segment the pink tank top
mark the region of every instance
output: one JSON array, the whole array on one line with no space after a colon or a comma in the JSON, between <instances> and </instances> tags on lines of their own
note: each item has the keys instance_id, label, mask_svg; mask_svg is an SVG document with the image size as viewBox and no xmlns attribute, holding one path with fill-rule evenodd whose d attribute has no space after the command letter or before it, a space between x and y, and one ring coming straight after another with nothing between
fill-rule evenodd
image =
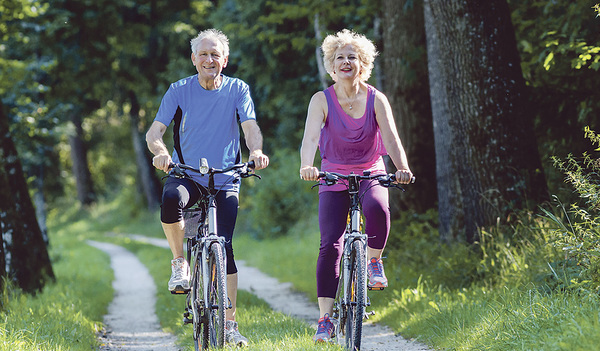
<instances>
[{"instance_id":1,"label":"pink tank top","mask_svg":"<svg viewBox=\"0 0 600 351\"><path fill-rule=\"evenodd\" d=\"M374 87L367 85L368 90L366 107L364 115L356 120L344 112L337 98L333 85L324 90L328 106L328 114L320 135L319 146L321 157L321 170L346 174L353 172L361 175L363 170L385 174L385 166L381 155L387 154L383 143L379 127L376 119L374 106L376 91ZM319 191L336 191L347 190L344 185L339 184L334 186L321 186Z\"/></svg>"}]
</instances>

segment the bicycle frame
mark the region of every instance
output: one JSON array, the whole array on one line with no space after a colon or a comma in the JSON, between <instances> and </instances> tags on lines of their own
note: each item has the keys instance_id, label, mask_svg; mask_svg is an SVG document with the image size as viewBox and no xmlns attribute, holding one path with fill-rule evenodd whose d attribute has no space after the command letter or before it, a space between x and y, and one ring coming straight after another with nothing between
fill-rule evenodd
<instances>
[{"instance_id":1,"label":"bicycle frame","mask_svg":"<svg viewBox=\"0 0 600 351\"><path fill-rule=\"evenodd\" d=\"M223 346L224 341L225 315L225 310L232 308L231 302L228 298L226 278L227 266L225 239L217 234L217 206L216 199L219 189L215 188L214 175L218 173L224 173L233 170L241 177L255 176L260 177L247 171L247 167L254 168L253 163L238 164L225 169L208 168L206 160L202 158L199 170L182 164L177 165L173 164L172 176L191 179L183 170L189 170L208 176L208 186L204 192L199 188L201 197L192 209L185 212L200 211L199 221L194 226L194 232L187 242L187 258L190 263L191 277L191 286L187 294L184 316L184 323L193 323L194 327L193 335L196 349L199 350L202 342L202 350L214 346ZM215 252L214 244L219 245ZM216 264L211 263L214 258ZM211 280L214 275L216 280ZM186 293L185 290L178 293ZM192 320L189 318L191 312ZM213 297L215 301L213 306ZM211 291L215 292L214 296Z\"/></svg>"},{"instance_id":2,"label":"bicycle frame","mask_svg":"<svg viewBox=\"0 0 600 351\"><path fill-rule=\"evenodd\" d=\"M363 233L361 227L361 218L362 214L360 200L361 196L359 193L361 180L369 180L378 181L381 186L398 188L404 191L404 189L395 184L395 176L391 174L387 175L371 175L368 170L361 175L356 174L344 175L338 173L320 172L318 176L325 181L324 185L332 185L343 179L348 181L347 187L351 202L349 209L349 221L344 236L343 251L341 259L341 265L338 287L334 301L333 322L335 326L335 333L339 344L344 333L346 349L359 350L362 336L362 318L369 318L365 310L370 304L367 294L367 265L368 257L367 234ZM357 269L357 275L352 274L353 269ZM369 183L368 187L377 186ZM415 182L413 177L410 182Z\"/></svg>"},{"instance_id":3,"label":"bicycle frame","mask_svg":"<svg viewBox=\"0 0 600 351\"><path fill-rule=\"evenodd\" d=\"M370 305L366 292L367 285L366 280L367 271L365 264L362 274L365 278L361 287L353 287L351 283L351 263L353 252L353 243L358 241L362 248L363 262L367 261L367 234L363 233L360 226L361 220L361 213L359 197L359 180L357 176L352 174L348 176L348 189L351 200L349 220L344 236L343 252L341 259L341 267L339 281L334 306L334 317L337 331L341 331L341 333L337 333L338 341L347 333L346 328L342 327L347 323L348 311L352 304L361 304L363 309ZM352 288L358 288L365 292L362 301L351 301L352 292Z\"/></svg>"},{"instance_id":4,"label":"bicycle frame","mask_svg":"<svg viewBox=\"0 0 600 351\"><path fill-rule=\"evenodd\" d=\"M352 242L359 240L364 250L365 262L367 258L367 234L363 233L360 226L362 213L360 207L359 197L358 193L359 189L359 182L357 178L350 175L349 178L348 190L352 200L351 200L349 220L344 236L343 252L340 279L337 292L338 299L341 293L341 303L347 306L352 302L347 301L349 285L350 261L352 253ZM366 293L362 302L365 307L370 305ZM365 267L364 273L366 277L367 272ZM365 281L365 289L366 287L366 279Z\"/></svg>"}]
</instances>

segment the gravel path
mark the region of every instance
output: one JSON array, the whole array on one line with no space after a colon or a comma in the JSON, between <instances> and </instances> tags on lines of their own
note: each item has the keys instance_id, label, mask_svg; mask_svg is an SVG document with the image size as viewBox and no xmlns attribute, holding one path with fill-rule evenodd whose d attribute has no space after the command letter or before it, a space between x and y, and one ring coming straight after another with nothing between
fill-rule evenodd
<instances>
[{"instance_id":1,"label":"gravel path","mask_svg":"<svg viewBox=\"0 0 600 351\"><path fill-rule=\"evenodd\" d=\"M104 316L105 331L101 337L101 351L131 350L142 351L176 351L180 350L175 346L175 336L168 333L162 332L158 319L155 313L156 295L156 287L146 267L132 253L120 246L107 243L88 241L89 244L109 254L111 258L111 265L115 278L112 285L115 292L115 296L108 309L108 314Z\"/></svg>"},{"instance_id":2,"label":"gravel path","mask_svg":"<svg viewBox=\"0 0 600 351\"><path fill-rule=\"evenodd\" d=\"M109 307L109 313L104 317L107 331L101 338L102 346L99 351L133 350L140 351L152 351L157 350L174 351L179 350L175 345L175 336L162 332L154 309L156 288L147 270L132 253L117 245L88 241L89 244L106 252L111 256L111 265L115 275L113 286L115 293L115 298ZM268 303L273 309L306 321L316 328L316 320L319 314L317 304L308 300L304 295L294 291L290 283L282 283L255 268L247 266L243 261L236 261L239 272L239 288L251 292ZM368 351L430 351L426 345L404 339L385 326L368 322L363 325L363 337L361 350ZM132 239L163 247L168 248L167 240L144 237L140 235L129 235ZM140 295L140 291L145 291L144 297ZM130 288L136 286L135 290Z\"/></svg>"}]
</instances>

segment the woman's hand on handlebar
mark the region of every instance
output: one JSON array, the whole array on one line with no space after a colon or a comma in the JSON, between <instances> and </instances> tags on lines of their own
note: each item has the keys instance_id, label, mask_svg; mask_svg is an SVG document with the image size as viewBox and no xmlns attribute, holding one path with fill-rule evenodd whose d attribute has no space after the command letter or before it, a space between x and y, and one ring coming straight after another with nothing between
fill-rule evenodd
<instances>
[{"instance_id":1,"label":"woman's hand on handlebar","mask_svg":"<svg viewBox=\"0 0 600 351\"><path fill-rule=\"evenodd\" d=\"M396 170L395 175L396 181L393 183L400 184L408 184L412 182L413 180L413 175L411 171L409 170Z\"/></svg>"},{"instance_id":2,"label":"woman's hand on handlebar","mask_svg":"<svg viewBox=\"0 0 600 351\"><path fill-rule=\"evenodd\" d=\"M171 156L167 154L160 154L153 157L152 163L154 167L165 172L166 173L168 173L170 168L172 164Z\"/></svg>"},{"instance_id":3,"label":"woman's hand on handlebar","mask_svg":"<svg viewBox=\"0 0 600 351\"><path fill-rule=\"evenodd\" d=\"M317 181L319 178L319 172L318 168L311 166L302 166L300 169L300 178L307 181Z\"/></svg>"}]
</instances>

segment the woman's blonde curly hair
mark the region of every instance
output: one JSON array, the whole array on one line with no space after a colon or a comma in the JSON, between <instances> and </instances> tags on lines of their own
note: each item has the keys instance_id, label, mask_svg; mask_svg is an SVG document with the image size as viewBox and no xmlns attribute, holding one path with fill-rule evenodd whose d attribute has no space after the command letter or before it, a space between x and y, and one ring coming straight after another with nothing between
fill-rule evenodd
<instances>
[{"instance_id":1,"label":"woman's blonde curly hair","mask_svg":"<svg viewBox=\"0 0 600 351\"><path fill-rule=\"evenodd\" d=\"M378 53L373 42L361 34L356 33L347 29L344 29L336 33L335 35L331 34L326 37L323 42L321 48L323 52L323 60L325 68L334 81L338 81L336 75L334 72L335 51L349 44L357 51L362 69L359 75L360 81L367 81L370 77L374 65L374 61Z\"/></svg>"}]
</instances>

